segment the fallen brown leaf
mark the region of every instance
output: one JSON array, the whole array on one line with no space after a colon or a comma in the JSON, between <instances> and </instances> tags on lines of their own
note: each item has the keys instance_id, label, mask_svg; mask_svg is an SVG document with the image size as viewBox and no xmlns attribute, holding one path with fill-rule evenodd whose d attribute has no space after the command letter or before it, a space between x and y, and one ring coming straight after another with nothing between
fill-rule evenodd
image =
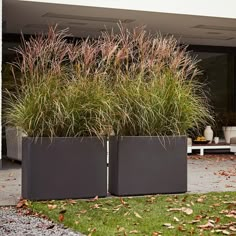
<instances>
[{"instance_id":1,"label":"fallen brown leaf","mask_svg":"<svg viewBox=\"0 0 236 236\"><path fill-rule=\"evenodd\" d=\"M128 203L124 201L122 197L120 197L120 201L123 206L128 207Z\"/></svg>"},{"instance_id":2,"label":"fallen brown leaf","mask_svg":"<svg viewBox=\"0 0 236 236\"><path fill-rule=\"evenodd\" d=\"M95 204L92 206L89 207L92 209L98 209L103 205L101 204Z\"/></svg>"},{"instance_id":3,"label":"fallen brown leaf","mask_svg":"<svg viewBox=\"0 0 236 236\"><path fill-rule=\"evenodd\" d=\"M224 216L231 218L235 218L236 220L236 215L234 214L228 214Z\"/></svg>"},{"instance_id":4,"label":"fallen brown leaf","mask_svg":"<svg viewBox=\"0 0 236 236\"><path fill-rule=\"evenodd\" d=\"M136 212L134 212L134 215L138 218L143 218Z\"/></svg>"},{"instance_id":5,"label":"fallen brown leaf","mask_svg":"<svg viewBox=\"0 0 236 236\"><path fill-rule=\"evenodd\" d=\"M194 219L199 220L203 218L203 216L202 215L198 215L194 217L196 218Z\"/></svg>"},{"instance_id":6,"label":"fallen brown leaf","mask_svg":"<svg viewBox=\"0 0 236 236\"><path fill-rule=\"evenodd\" d=\"M100 208L104 211L108 211L110 209L106 208Z\"/></svg>"},{"instance_id":7,"label":"fallen brown leaf","mask_svg":"<svg viewBox=\"0 0 236 236\"><path fill-rule=\"evenodd\" d=\"M195 224L201 221L199 220L193 220L187 223L190 224Z\"/></svg>"},{"instance_id":8,"label":"fallen brown leaf","mask_svg":"<svg viewBox=\"0 0 236 236\"><path fill-rule=\"evenodd\" d=\"M226 223L222 225L217 225L213 228L218 229L222 229L220 230L224 229L228 229L233 226L233 227L236 226L236 221L234 222L232 222Z\"/></svg>"},{"instance_id":9,"label":"fallen brown leaf","mask_svg":"<svg viewBox=\"0 0 236 236\"><path fill-rule=\"evenodd\" d=\"M161 234L161 232L158 232L154 231L153 233L152 231L152 236L160 236Z\"/></svg>"},{"instance_id":10,"label":"fallen brown leaf","mask_svg":"<svg viewBox=\"0 0 236 236\"><path fill-rule=\"evenodd\" d=\"M58 208L57 207L57 205L55 204L48 204L48 209L51 210Z\"/></svg>"},{"instance_id":11,"label":"fallen brown leaf","mask_svg":"<svg viewBox=\"0 0 236 236\"><path fill-rule=\"evenodd\" d=\"M231 204L236 205L236 201L225 201L222 203L227 204Z\"/></svg>"},{"instance_id":12,"label":"fallen brown leaf","mask_svg":"<svg viewBox=\"0 0 236 236\"><path fill-rule=\"evenodd\" d=\"M230 235L230 232L226 230L224 230L221 232L225 235Z\"/></svg>"},{"instance_id":13,"label":"fallen brown leaf","mask_svg":"<svg viewBox=\"0 0 236 236\"><path fill-rule=\"evenodd\" d=\"M188 215L191 215L193 212L194 211L190 208L183 207L181 208L171 208L166 211L172 212L171 211L175 212L180 211L181 211Z\"/></svg>"},{"instance_id":14,"label":"fallen brown leaf","mask_svg":"<svg viewBox=\"0 0 236 236\"><path fill-rule=\"evenodd\" d=\"M186 195L182 200L182 202L186 202L186 200L188 197L188 195Z\"/></svg>"},{"instance_id":15,"label":"fallen brown leaf","mask_svg":"<svg viewBox=\"0 0 236 236\"><path fill-rule=\"evenodd\" d=\"M22 208L29 205L28 204L28 203L26 199L21 199L23 200L20 200L16 206L16 208Z\"/></svg>"},{"instance_id":16,"label":"fallen brown leaf","mask_svg":"<svg viewBox=\"0 0 236 236\"><path fill-rule=\"evenodd\" d=\"M113 208L113 213L115 213L119 211L122 206L122 204L120 205L118 205Z\"/></svg>"},{"instance_id":17,"label":"fallen brown leaf","mask_svg":"<svg viewBox=\"0 0 236 236\"><path fill-rule=\"evenodd\" d=\"M70 199L68 201L69 204L76 204L77 203L76 200Z\"/></svg>"},{"instance_id":18,"label":"fallen brown leaf","mask_svg":"<svg viewBox=\"0 0 236 236\"><path fill-rule=\"evenodd\" d=\"M118 232L122 232L126 230L124 229L126 228L118 226L117 229Z\"/></svg>"},{"instance_id":19,"label":"fallen brown leaf","mask_svg":"<svg viewBox=\"0 0 236 236\"><path fill-rule=\"evenodd\" d=\"M88 202L93 202L98 200L98 196L95 196L94 198L86 200Z\"/></svg>"},{"instance_id":20,"label":"fallen brown leaf","mask_svg":"<svg viewBox=\"0 0 236 236\"><path fill-rule=\"evenodd\" d=\"M91 235L96 232L96 228L91 229L93 230L88 230L91 232L87 235L89 236L93 236Z\"/></svg>"},{"instance_id":21,"label":"fallen brown leaf","mask_svg":"<svg viewBox=\"0 0 236 236\"><path fill-rule=\"evenodd\" d=\"M59 222L63 222L64 220L64 214L59 214L59 218L58 216Z\"/></svg>"},{"instance_id":22,"label":"fallen brown leaf","mask_svg":"<svg viewBox=\"0 0 236 236\"><path fill-rule=\"evenodd\" d=\"M166 198L166 202L173 202L173 199L171 198Z\"/></svg>"},{"instance_id":23,"label":"fallen brown leaf","mask_svg":"<svg viewBox=\"0 0 236 236\"><path fill-rule=\"evenodd\" d=\"M152 204L155 202L156 198L152 196L153 197L147 197L149 198L145 201Z\"/></svg>"},{"instance_id":24,"label":"fallen brown leaf","mask_svg":"<svg viewBox=\"0 0 236 236\"><path fill-rule=\"evenodd\" d=\"M234 232L236 232L236 227L232 226L230 226L229 229Z\"/></svg>"},{"instance_id":25,"label":"fallen brown leaf","mask_svg":"<svg viewBox=\"0 0 236 236\"><path fill-rule=\"evenodd\" d=\"M152 231L152 236L161 236L161 232L154 231L153 233Z\"/></svg>"},{"instance_id":26,"label":"fallen brown leaf","mask_svg":"<svg viewBox=\"0 0 236 236\"><path fill-rule=\"evenodd\" d=\"M79 211L79 213L84 214L88 211L86 210L83 210Z\"/></svg>"},{"instance_id":27,"label":"fallen brown leaf","mask_svg":"<svg viewBox=\"0 0 236 236\"><path fill-rule=\"evenodd\" d=\"M197 202L200 203L204 202L204 199L203 198L199 198L198 197Z\"/></svg>"},{"instance_id":28,"label":"fallen brown leaf","mask_svg":"<svg viewBox=\"0 0 236 236\"><path fill-rule=\"evenodd\" d=\"M191 208L182 208L182 210L185 214L190 215L194 212L193 211Z\"/></svg>"},{"instance_id":29,"label":"fallen brown leaf","mask_svg":"<svg viewBox=\"0 0 236 236\"><path fill-rule=\"evenodd\" d=\"M178 230L182 232L182 231L186 231L185 230L183 225L179 225L178 228Z\"/></svg>"},{"instance_id":30,"label":"fallen brown leaf","mask_svg":"<svg viewBox=\"0 0 236 236\"><path fill-rule=\"evenodd\" d=\"M194 227L191 227L190 232L189 230L190 235L194 235L195 229Z\"/></svg>"},{"instance_id":31,"label":"fallen brown leaf","mask_svg":"<svg viewBox=\"0 0 236 236\"><path fill-rule=\"evenodd\" d=\"M227 188L231 188L235 186L227 184L226 184L225 187Z\"/></svg>"},{"instance_id":32,"label":"fallen brown leaf","mask_svg":"<svg viewBox=\"0 0 236 236\"><path fill-rule=\"evenodd\" d=\"M208 222L204 225L199 225L198 228L205 229L207 229L214 228L214 224L210 223L212 222Z\"/></svg>"},{"instance_id":33,"label":"fallen brown leaf","mask_svg":"<svg viewBox=\"0 0 236 236\"><path fill-rule=\"evenodd\" d=\"M179 222L180 221L177 217L173 217L176 222Z\"/></svg>"},{"instance_id":34,"label":"fallen brown leaf","mask_svg":"<svg viewBox=\"0 0 236 236\"><path fill-rule=\"evenodd\" d=\"M163 226L167 227L169 229L173 229L174 227L174 225L173 227L171 223L164 223Z\"/></svg>"},{"instance_id":35,"label":"fallen brown leaf","mask_svg":"<svg viewBox=\"0 0 236 236\"><path fill-rule=\"evenodd\" d=\"M130 212L127 212L123 215L126 216L130 215Z\"/></svg>"},{"instance_id":36,"label":"fallen brown leaf","mask_svg":"<svg viewBox=\"0 0 236 236\"><path fill-rule=\"evenodd\" d=\"M152 236L158 236L162 234L159 232L154 231L153 233L152 231Z\"/></svg>"}]
</instances>

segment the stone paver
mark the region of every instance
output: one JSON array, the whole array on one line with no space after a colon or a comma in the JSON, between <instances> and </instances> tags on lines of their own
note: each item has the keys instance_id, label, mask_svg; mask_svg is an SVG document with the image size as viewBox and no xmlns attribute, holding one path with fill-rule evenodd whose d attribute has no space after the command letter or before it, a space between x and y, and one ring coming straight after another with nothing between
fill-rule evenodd
<instances>
[{"instance_id":1,"label":"stone paver","mask_svg":"<svg viewBox=\"0 0 236 236\"><path fill-rule=\"evenodd\" d=\"M19 200L21 196L21 164L18 162L6 161L4 158L3 163L3 167L0 171L0 206L3 206L16 205Z\"/></svg>"},{"instance_id":2,"label":"stone paver","mask_svg":"<svg viewBox=\"0 0 236 236\"><path fill-rule=\"evenodd\" d=\"M209 192L232 191L236 191L236 155L229 155L216 154L212 155L205 155L201 157L198 155L188 156L188 193L205 193ZM0 206L16 205L21 196L21 167L20 163L3 160L3 169L0 170Z\"/></svg>"},{"instance_id":3,"label":"stone paver","mask_svg":"<svg viewBox=\"0 0 236 236\"><path fill-rule=\"evenodd\" d=\"M217 155L206 155L201 157L197 155L193 156L188 159L188 193L200 193L215 192L232 191L236 191L236 155L225 155L219 154Z\"/></svg>"}]
</instances>

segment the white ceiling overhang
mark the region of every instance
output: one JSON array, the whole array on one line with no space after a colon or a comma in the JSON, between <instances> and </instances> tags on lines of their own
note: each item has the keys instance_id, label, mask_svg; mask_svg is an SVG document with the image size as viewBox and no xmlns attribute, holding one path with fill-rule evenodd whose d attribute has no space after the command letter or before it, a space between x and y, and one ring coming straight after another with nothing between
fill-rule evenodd
<instances>
[{"instance_id":1,"label":"white ceiling overhang","mask_svg":"<svg viewBox=\"0 0 236 236\"><path fill-rule=\"evenodd\" d=\"M130 28L145 25L147 29L153 32L159 31L163 34L174 34L182 42L187 44L210 45L236 47L236 14L235 10L236 0L228 0L228 7L222 8L226 3L222 1L204 1L206 0L190 1L183 0L175 1L171 0L172 4L167 4L171 1L150 0L134 2L135 1L113 0L72 0L68 1L58 0L51 0L50 2L43 0L38 1L32 0L30 1L26 0L22 1L16 0L3 0L3 33L17 33L34 34L40 32L46 32L49 25L59 24L59 28L64 28L69 27L72 34L76 37L87 37L85 36L97 37L104 28L110 29L117 27L117 21L121 21L126 26Z\"/></svg>"}]
</instances>

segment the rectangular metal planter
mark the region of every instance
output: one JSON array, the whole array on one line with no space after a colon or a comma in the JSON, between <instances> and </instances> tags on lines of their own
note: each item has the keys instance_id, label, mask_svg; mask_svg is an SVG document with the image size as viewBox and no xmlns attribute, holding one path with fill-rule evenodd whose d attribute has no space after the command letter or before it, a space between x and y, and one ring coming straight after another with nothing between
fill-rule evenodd
<instances>
[{"instance_id":1,"label":"rectangular metal planter","mask_svg":"<svg viewBox=\"0 0 236 236\"><path fill-rule=\"evenodd\" d=\"M110 137L109 154L110 154L109 163L109 191L111 194L120 196L131 195L157 194L162 193L181 193L187 191L187 140L186 136L150 137L129 137L126 136L122 137Z\"/></svg>"},{"instance_id":2,"label":"rectangular metal planter","mask_svg":"<svg viewBox=\"0 0 236 236\"><path fill-rule=\"evenodd\" d=\"M88 198L97 196L102 197L107 195L107 171L106 140L103 142L96 137L63 138L57 137L52 139L43 137L36 141L32 138L28 137L23 137L22 144L22 197L27 199L34 200L64 199L77 198Z\"/></svg>"}]
</instances>

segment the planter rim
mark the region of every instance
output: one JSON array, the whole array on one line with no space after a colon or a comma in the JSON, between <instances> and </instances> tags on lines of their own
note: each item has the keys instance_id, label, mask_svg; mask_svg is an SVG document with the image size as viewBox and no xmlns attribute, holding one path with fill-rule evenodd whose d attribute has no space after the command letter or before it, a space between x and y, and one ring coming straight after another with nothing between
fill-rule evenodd
<instances>
[{"instance_id":1,"label":"planter rim","mask_svg":"<svg viewBox=\"0 0 236 236\"><path fill-rule=\"evenodd\" d=\"M44 138L51 139L58 139L73 138L98 138L99 140L99 137L95 136L71 136L55 137L56 136L50 137L42 136L38 137L32 136L24 136L24 138L40 139L43 139L41 138L46 139ZM102 138L106 138L106 136L101 136Z\"/></svg>"},{"instance_id":2,"label":"planter rim","mask_svg":"<svg viewBox=\"0 0 236 236\"><path fill-rule=\"evenodd\" d=\"M187 135L165 135L151 136L128 136L118 135L114 135L112 136L108 136L111 137L117 137L121 138L126 137L131 137L140 138L138 137L143 138L160 138L167 137L165 138L169 137L167 138L171 137L175 137L173 138L180 137L187 137Z\"/></svg>"},{"instance_id":3,"label":"planter rim","mask_svg":"<svg viewBox=\"0 0 236 236\"><path fill-rule=\"evenodd\" d=\"M100 141L100 143L104 146L107 140L107 139L104 135L104 137L91 136L79 137L36 137L26 136L22 136L22 140L30 140L30 141L35 143L40 142L46 142L50 141L50 143L57 142L65 141L67 140L72 142L73 141L79 140L81 142L86 141Z\"/></svg>"}]
</instances>

